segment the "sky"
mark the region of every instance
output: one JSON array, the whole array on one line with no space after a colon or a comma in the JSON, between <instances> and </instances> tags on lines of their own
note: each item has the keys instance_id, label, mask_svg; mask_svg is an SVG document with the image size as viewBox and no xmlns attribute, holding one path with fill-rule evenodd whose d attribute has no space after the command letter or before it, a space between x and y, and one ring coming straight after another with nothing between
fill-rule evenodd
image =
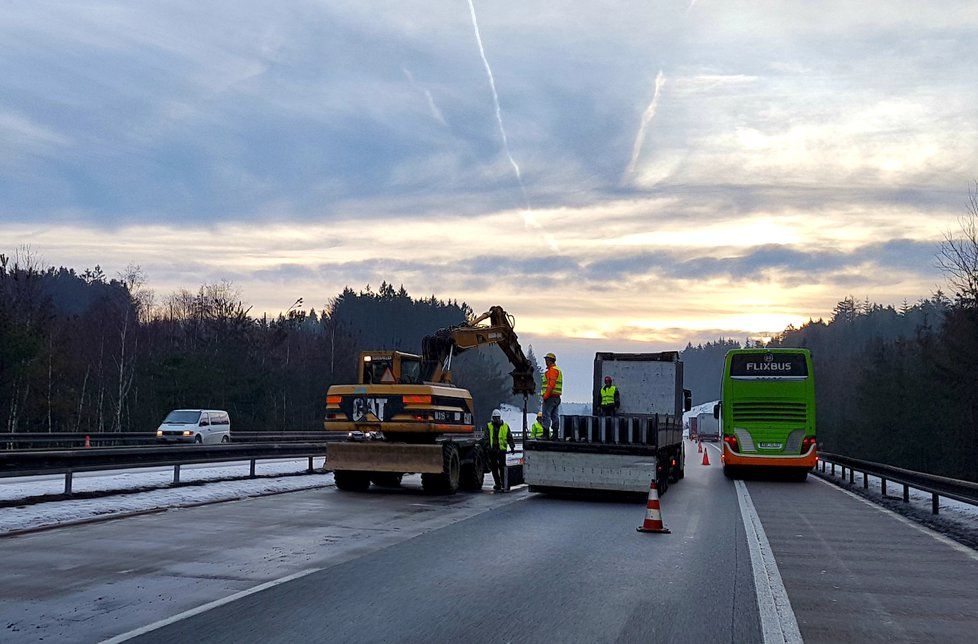
<instances>
[{"instance_id":1,"label":"sky","mask_svg":"<svg viewBox=\"0 0 978 644\"><path fill-rule=\"evenodd\" d=\"M587 400L594 350L668 350L709 339L761 337L827 314L846 295L894 304L927 296L944 283L933 259L943 232L954 229L978 172L978 2L685 2L450 0L431 2L88 1L8 0L0 21L0 253L27 245L49 263L83 268L100 264L110 276L132 262L141 266L157 294L230 279L255 311L281 312L299 297L317 309L344 286L402 284L412 293L464 300L479 311L499 303L516 316L518 330L539 354L554 350L567 372L568 398Z\"/></svg>"}]
</instances>

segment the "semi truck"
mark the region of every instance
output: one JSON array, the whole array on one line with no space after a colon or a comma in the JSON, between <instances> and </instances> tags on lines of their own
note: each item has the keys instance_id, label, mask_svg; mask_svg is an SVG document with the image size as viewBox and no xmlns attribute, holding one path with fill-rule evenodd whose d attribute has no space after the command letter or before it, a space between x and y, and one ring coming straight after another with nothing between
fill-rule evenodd
<instances>
[{"instance_id":1,"label":"semi truck","mask_svg":"<svg viewBox=\"0 0 978 644\"><path fill-rule=\"evenodd\" d=\"M689 438L692 440L696 440L698 437L698 416L691 416L688 420L689 424Z\"/></svg>"},{"instance_id":2,"label":"semi truck","mask_svg":"<svg viewBox=\"0 0 978 644\"><path fill-rule=\"evenodd\" d=\"M704 441L719 442L720 438L719 420L710 412L706 412L696 415L697 431L698 440Z\"/></svg>"},{"instance_id":3,"label":"semi truck","mask_svg":"<svg viewBox=\"0 0 978 644\"><path fill-rule=\"evenodd\" d=\"M683 370L678 351L657 353L620 353L600 352L595 355L593 377L595 402L605 376L611 376L620 392L621 405L617 413L610 416L561 415L559 428L553 440L527 440L524 444L524 478L530 490L538 492L589 491L645 494L654 478L661 495L672 483L684 478L685 453L682 435L682 413L691 407L691 393L683 388Z\"/></svg>"}]
</instances>

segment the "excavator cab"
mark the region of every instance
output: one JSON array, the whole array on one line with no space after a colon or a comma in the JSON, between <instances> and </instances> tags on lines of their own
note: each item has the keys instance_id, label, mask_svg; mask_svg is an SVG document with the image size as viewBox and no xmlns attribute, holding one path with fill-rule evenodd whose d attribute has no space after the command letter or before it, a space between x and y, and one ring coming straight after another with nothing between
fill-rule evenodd
<instances>
[{"instance_id":1,"label":"excavator cab","mask_svg":"<svg viewBox=\"0 0 978 644\"><path fill-rule=\"evenodd\" d=\"M373 352L362 352L360 358L359 382L366 385L395 384L422 384L427 380L423 362L420 356L397 351L389 352Z\"/></svg>"}]
</instances>

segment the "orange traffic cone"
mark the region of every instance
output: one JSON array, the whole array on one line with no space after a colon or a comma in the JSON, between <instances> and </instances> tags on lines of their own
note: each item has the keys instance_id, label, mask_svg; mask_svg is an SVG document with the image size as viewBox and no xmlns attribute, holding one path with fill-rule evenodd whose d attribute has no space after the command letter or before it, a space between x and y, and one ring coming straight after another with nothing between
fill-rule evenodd
<instances>
[{"instance_id":1,"label":"orange traffic cone","mask_svg":"<svg viewBox=\"0 0 978 644\"><path fill-rule=\"evenodd\" d=\"M640 532L663 533L670 533L671 531L665 527L662 519L657 489L655 479L653 478L650 485L650 490L648 495L646 516L642 525L636 529Z\"/></svg>"},{"instance_id":2,"label":"orange traffic cone","mask_svg":"<svg viewBox=\"0 0 978 644\"><path fill-rule=\"evenodd\" d=\"M698 441L697 440L698 449L698 453L702 453L703 451L702 444Z\"/></svg>"},{"instance_id":3,"label":"orange traffic cone","mask_svg":"<svg viewBox=\"0 0 978 644\"><path fill-rule=\"evenodd\" d=\"M91 447L89 435L86 435L85 438L84 446L85 448L89 448Z\"/></svg>"},{"instance_id":4,"label":"orange traffic cone","mask_svg":"<svg viewBox=\"0 0 978 644\"><path fill-rule=\"evenodd\" d=\"M703 450L703 456L702 465L709 466L710 462L708 456L708 450Z\"/></svg>"}]
</instances>

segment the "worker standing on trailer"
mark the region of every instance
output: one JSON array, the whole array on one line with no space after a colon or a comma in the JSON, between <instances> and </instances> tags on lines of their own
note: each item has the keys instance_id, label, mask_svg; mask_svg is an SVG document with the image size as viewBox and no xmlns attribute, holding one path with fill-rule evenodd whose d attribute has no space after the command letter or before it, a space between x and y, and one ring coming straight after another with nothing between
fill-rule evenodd
<instances>
[{"instance_id":1,"label":"worker standing on trailer","mask_svg":"<svg viewBox=\"0 0 978 644\"><path fill-rule=\"evenodd\" d=\"M542 412L538 412L536 416L536 420L532 425L530 429L530 439L535 440L541 440L544 435L544 429L541 423L543 416Z\"/></svg>"},{"instance_id":2,"label":"worker standing on trailer","mask_svg":"<svg viewBox=\"0 0 978 644\"><path fill-rule=\"evenodd\" d=\"M506 446L508 445L511 453L515 453L515 442L509 427L502 419L500 409L492 411L491 420L487 426L484 441L491 472L494 482L494 491L502 491L505 480L506 456Z\"/></svg>"},{"instance_id":3,"label":"worker standing on trailer","mask_svg":"<svg viewBox=\"0 0 978 644\"><path fill-rule=\"evenodd\" d=\"M559 409L562 391L562 373L556 364L556 356L552 353L548 353L545 357L546 369L542 378L541 388L543 401L542 402L542 425L545 433L550 439L558 440L559 420Z\"/></svg>"},{"instance_id":4,"label":"worker standing on trailer","mask_svg":"<svg viewBox=\"0 0 978 644\"><path fill-rule=\"evenodd\" d=\"M606 416L616 416L620 406L620 393L611 376L604 376L604 386L599 390L601 415Z\"/></svg>"}]
</instances>

